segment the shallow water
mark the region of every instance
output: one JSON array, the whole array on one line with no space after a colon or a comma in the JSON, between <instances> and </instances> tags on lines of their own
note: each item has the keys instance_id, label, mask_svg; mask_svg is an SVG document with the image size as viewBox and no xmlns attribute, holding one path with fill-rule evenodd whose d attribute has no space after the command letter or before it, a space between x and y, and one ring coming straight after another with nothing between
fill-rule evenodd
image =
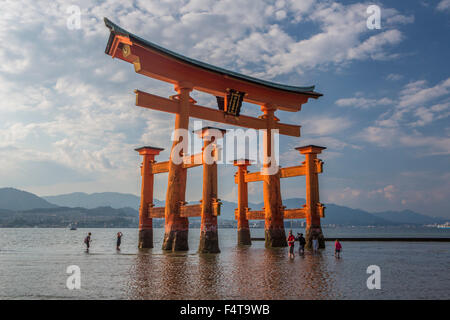
<instances>
[{"instance_id":1,"label":"shallow water","mask_svg":"<svg viewBox=\"0 0 450 320\"><path fill-rule=\"evenodd\" d=\"M79 229L75 231L64 229L0 229L0 299L7 299L450 299L450 253L450 243L428 242L343 242L343 259L335 259L331 242L327 242L327 248L315 256L307 252L303 258L298 255L291 261L287 256L287 248L265 250L263 241L254 241L252 247L236 247L236 229L219 229L221 253L216 255L199 255L196 251L198 245L199 229L190 229L189 240L190 251L183 253L163 253L161 249L163 229L154 229L155 249L139 251L136 247L137 241L137 229L120 229L124 233L121 252L115 251L115 239L116 229ZM404 229L396 228L335 228L323 230L328 237L375 236L450 236L450 231L425 228ZM81 270L81 290L69 290L66 286L67 275L66 268L70 265L78 265ZM366 272L368 265L378 265L381 270L381 290L369 290L365 284L369 276ZM92 245L89 254L84 251L83 238L88 231L92 232ZM262 237L264 231L260 229L254 229L251 236Z\"/></svg>"}]
</instances>

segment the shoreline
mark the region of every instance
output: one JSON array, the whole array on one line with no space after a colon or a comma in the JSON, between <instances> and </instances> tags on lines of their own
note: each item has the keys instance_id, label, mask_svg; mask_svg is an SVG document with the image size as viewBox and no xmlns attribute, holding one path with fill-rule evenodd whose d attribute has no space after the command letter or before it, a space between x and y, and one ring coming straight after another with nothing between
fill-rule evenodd
<instances>
[{"instance_id":1,"label":"shoreline","mask_svg":"<svg viewBox=\"0 0 450 320\"><path fill-rule=\"evenodd\" d=\"M441 238L425 237L427 238L421 237L366 237L360 237L346 238L338 237L339 241L377 241L396 242L394 241L401 242L450 242L450 238ZM265 241L265 238L251 238L252 241ZM337 238L325 238L325 241L335 241Z\"/></svg>"}]
</instances>

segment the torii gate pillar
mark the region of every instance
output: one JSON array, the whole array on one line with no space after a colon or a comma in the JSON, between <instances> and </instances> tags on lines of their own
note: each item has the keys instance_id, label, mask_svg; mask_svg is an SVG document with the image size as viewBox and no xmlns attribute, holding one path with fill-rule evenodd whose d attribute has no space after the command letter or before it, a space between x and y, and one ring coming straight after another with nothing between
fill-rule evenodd
<instances>
[{"instance_id":1,"label":"torii gate pillar","mask_svg":"<svg viewBox=\"0 0 450 320\"><path fill-rule=\"evenodd\" d=\"M173 157L182 157L187 153L188 141L179 136L179 129L188 130L189 122L189 108L191 103L191 99L189 95L193 88L193 84L186 82L181 82L174 87L178 94L179 112L176 113L175 126L175 138L172 147L169 162L168 184L166 197L165 214L165 234L162 249L170 251L188 251L188 233L189 223L188 218L180 216L180 206L185 203L185 198L187 171L182 162L178 164L173 161ZM180 154L176 155L173 153L180 149L176 147L179 143L183 144Z\"/></svg>"},{"instance_id":2,"label":"torii gate pillar","mask_svg":"<svg viewBox=\"0 0 450 320\"><path fill-rule=\"evenodd\" d=\"M280 174L273 148L273 134L272 130L275 126L276 118L274 114L276 108L270 105L264 105L260 108L265 114L261 117L267 121L267 128L263 137L263 153L264 157L263 166L263 188L265 212L265 247L283 247L287 246L286 236L284 226L283 210L280 186Z\"/></svg>"},{"instance_id":3,"label":"torii gate pillar","mask_svg":"<svg viewBox=\"0 0 450 320\"><path fill-rule=\"evenodd\" d=\"M327 148L311 145L307 146L296 148L300 153L305 155L306 177L306 231L305 229L306 248L310 249L312 246L312 238L317 237L319 244L319 248L325 248L325 241L321 227L320 214L319 210L323 209L323 207L319 200L319 186L318 175L316 169L316 162L321 161L317 158L317 154L320 154L322 150Z\"/></svg>"},{"instance_id":4,"label":"torii gate pillar","mask_svg":"<svg viewBox=\"0 0 450 320\"><path fill-rule=\"evenodd\" d=\"M199 248L199 253L220 253L218 238L217 215L220 205L220 203L217 198L218 197L217 174L217 162L218 152L216 143L218 138L222 138L226 130L208 127L205 127L195 132L203 139L204 144L202 151L203 175L202 205L201 220L201 226Z\"/></svg>"},{"instance_id":5,"label":"torii gate pillar","mask_svg":"<svg viewBox=\"0 0 450 320\"><path fill-rule=\"evenodd\" d=\"M235 160L234 165L238 167L237 175L238 187L238 200L237 217L238 239L238 245L251 245L251 238L248 219L247 220L246 211L248 207L248 184L245 180L245 175L247 172L247 167L251 164L250 160L245 159L243 160Z\"/></svg>"},{"instance_id":6,"label":"torii gate pillar","mask_svg":"<svg viewBox=\"0 0 450 320\"><path fill-rule=\"evenodd\" d=\"M139 211L139 231L138 248L153 248L153 239L152 218L149 217L149 207L153 202L153 197L154 175L151 171L151 164L156 161L153 158L165 149L147 146L135 149L143 158L141 169L142 182L141 189L141 199Z\"/></svg>"}]
</instances>

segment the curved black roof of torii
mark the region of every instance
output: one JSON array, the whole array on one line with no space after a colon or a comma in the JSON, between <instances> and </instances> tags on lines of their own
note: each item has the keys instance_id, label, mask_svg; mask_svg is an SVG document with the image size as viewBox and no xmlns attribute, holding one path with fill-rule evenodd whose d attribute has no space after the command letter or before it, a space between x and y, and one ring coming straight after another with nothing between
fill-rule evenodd
<instances>
[{"instance_id":1,"label":"curved black roof of torii","mask_svg":"<svg viewBox=\"0 0 450 320\"><path fill-rule=\"evenodd\" d=\"M212 72L231 77L236 79L261 85L271 88L290 92L306 94L317 97L322 96L322 94L314 91L315 86L301 87L286 85L272 82L248 76L232 71L208 64L185 56L162 47L133 34L122 28L105 17L104 20L106 26L110 29L111 33L105 51L108 54L115 36L116 34L125 36L134 42L138 43L143 46L169 56L183 62L206 70Z\"/></svg>"}]
</instances>

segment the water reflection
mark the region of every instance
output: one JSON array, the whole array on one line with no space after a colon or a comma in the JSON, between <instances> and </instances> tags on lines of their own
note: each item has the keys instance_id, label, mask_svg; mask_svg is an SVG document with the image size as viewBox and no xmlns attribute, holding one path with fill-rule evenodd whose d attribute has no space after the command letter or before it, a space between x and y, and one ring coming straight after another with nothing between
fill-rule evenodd
<instances>
[{"instance_id":1,"label":"water reflection","mask_svg":"<svg viewBox=\"0 0 450 320\"><path fill-rule=\"evenodd\" d=\"M289 260L286 248L271 250L265 249L263 242L254 242L251 247L236 247L235 230L224 230L221 234L229 233L222 240L221 253L217 255L199 255L194 250L184 254L164 254L161 250L161 243L155 245L154 249L138 251L136 247L138 232L124 231L126 237L120 254L116 253L112 236L117 230L103 229L71 231L56 229L2 229L2 246L0 252L0 299L40 299L57 298L80 299L289 299L450 299L448 268L450 260L447 243L420 243L352 242L344 243L345 253L342 259L336 259L331 244L317 256L307 252L303 258L296 253L295 260ZM66 266L74 264L80 266L83 275L82 290L66 290ZM368 290L366 285L367 277L367 265L378 264L382 269L382 290ZM85 254L82 240L87 231L93 231L95 242L89 254ZM163 239L164 230L155 229L155 239ZM198 247L198 238L192 237L195 241L189 244L192 249Z\"/></svg>"},{"instance_id":2,"label":"water reflection","mask_svg":"<svg viewBox=\"0 0 450 320\"><path fill-rule=\"evenodd\" d=\"M304 256L298 256L294 259L288 259L286 248L272 249L259 249L244 247L237 247L225 253L220 254L176 254L172 253L152 254L151 250L147 252L140 251L136 256L133 265L130 270L130 278L127 285L127 297L131 299L231 299L235 298L258 299L326 299L335 298L337 294L334 287L334 275L329 273L327 257L318 254L314 255L307 252Z\"/></svg>"},{"instance_id":3,"label":"water reflection","mask_svg":"<svg viewBox=\"0 0 450 320\"><path fill-rule=\"evenodd\" d=\"M222 268L219 262L220 256L217 254L200 254L198 257L198 277L195 278L198 288L196 292L196 299L220 299L222 294L221 289L221 282L224 276Z\"/></svg>"},{"instance_id":4,"label":"water reflection","mask_svg":"<svg viewBox=\"0 0 450 320\"><path fill-rule=\"evenodd\" d=\"M130 268L130 277L127 283L126 288L126 292L127 298L132 299L148 299L148 293L152 286L152 273L148 272L148 270L154 270L155 265L153 264L152 253L152 249L140 249L133 262Z\"/></svg>"}]
</instances>

